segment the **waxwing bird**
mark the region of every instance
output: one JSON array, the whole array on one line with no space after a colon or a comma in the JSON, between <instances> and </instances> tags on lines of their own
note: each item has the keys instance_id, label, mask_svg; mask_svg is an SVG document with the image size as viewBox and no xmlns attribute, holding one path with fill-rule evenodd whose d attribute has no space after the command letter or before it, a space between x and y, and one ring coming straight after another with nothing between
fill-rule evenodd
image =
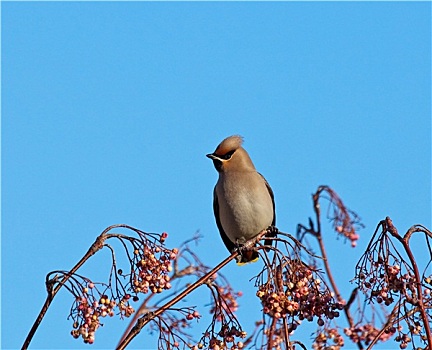
<instances>
[{"instance_id":1,"label":"waxwing bird","mask_svg":"<svg viewBox=\"0 0 432 350\"><path fill-rule=\"evenodd\" d=\"M225 246L231 252L255 237L262 231L275 224L275 205L273 191L263 176L257 172L247 152L242 146L243 140L241 136L235 135L225 139L219 144L214 152L205 156L211 159L218 173L219 177L214 189L214 197L213 206L216 223ZM236 259L239 265L258 260L258 254L256 250L245 251ZM271 240L266 240L265 245L271 245Z\"/></svg>"}]
</instances>

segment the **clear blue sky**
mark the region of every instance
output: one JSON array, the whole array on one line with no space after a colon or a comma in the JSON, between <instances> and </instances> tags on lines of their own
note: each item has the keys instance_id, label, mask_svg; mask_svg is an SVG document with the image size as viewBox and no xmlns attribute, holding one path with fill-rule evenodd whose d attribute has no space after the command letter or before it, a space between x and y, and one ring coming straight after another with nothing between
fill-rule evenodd
<instances>
[{"instance_id":1,"label":"clear blue sky","mask_svg":"<svg viewBox=\"0 0 432 350\"><path fill-rule=\"evenodd\" d=\"M327 241L332 264L345 296L349 295L356 262L379 221L389 214L402 232L415 223L431 227L431 3L419 3L289 3L238 3L72 2L66 3L2 2L2 348L20 347L45 298L44 276L51 270L71 268L105 227L124 222L148 232L169 232L168 245L174 247L198 230L204 235L198 250L204 263L214 265L227 255L214 223L211 194L218 175L206 157L226 135L241 134L258 170L265 175L275 193L279 229L294 233L297 224L312 215L311 195L321 183L333 187L351 209L361 216L366 226L355 250L329 232ZM71 322L66 320L71 304L71 297L65 291L58 296L33 340L33 348L86 348L83 342L70 337ZM247 330L260 315L252 283L246 281L260 270L257 263L240 269L234 263L223 270L236 289L244 290L239 315ZM112 348L128 323L111 321L97 332L94 348ZM104 252L86 272L92 277L92 269L104 274L108 254ZM131 346L153 348L156 344L144 331ZM206 323L199 323L196 332L205 330ZM309 331L302 338L308 344Z\"/></svg>"}]
</instances>

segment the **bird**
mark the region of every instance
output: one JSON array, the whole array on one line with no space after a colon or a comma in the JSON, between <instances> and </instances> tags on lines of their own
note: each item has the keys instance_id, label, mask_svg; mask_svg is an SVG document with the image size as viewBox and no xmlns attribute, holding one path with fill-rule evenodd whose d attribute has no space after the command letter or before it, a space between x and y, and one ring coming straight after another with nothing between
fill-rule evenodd
<instances>
[{"instance_id":1,"label":"bird","mask_svg":"<svg viewBox=\"0 0 432 350\"><path fill-rule=\"evenodd\" d=\"M274 193L265 178L256 169L247 151L242 146L244 138L238 135L233 135L226 138L217 146L214 152L205 156L212 160L219 176L213 192L213 207L215 220L223 242L230 253L254 238L265 229L272 228L267 232L266 237L274 236L276 219ZM255 249L242 250L240 255L236 258L238 266L248 263L258 261L259 255ZM265 245L271 245L272 239L266 239Z\"/></svg>"}]
</instances>

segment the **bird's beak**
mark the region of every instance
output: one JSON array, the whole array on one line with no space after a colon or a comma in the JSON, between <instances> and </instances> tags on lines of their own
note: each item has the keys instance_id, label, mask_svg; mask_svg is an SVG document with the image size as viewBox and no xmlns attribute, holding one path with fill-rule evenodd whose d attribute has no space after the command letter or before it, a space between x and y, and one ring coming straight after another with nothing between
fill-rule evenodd
<instances>
[{"instance_id":1,"label":"bird's beak","mask_svg":"<svg viewBox=\"0 0 432 350\"><path fill-rule=\"evenodd\" d=\"M211 158L209 159L215 160L217 157L213 154L207 154L206 157Z\"/></svg>"}]
</instances>

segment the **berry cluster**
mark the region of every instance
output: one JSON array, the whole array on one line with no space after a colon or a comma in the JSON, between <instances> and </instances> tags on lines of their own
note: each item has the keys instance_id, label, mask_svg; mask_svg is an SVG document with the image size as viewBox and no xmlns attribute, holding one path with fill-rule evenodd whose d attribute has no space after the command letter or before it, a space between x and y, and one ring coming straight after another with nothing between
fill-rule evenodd
<instances>
[{"instance_id":1,"label":"berry cluster","mask_svg":"<svg viewBox=\"0 0 432 350\"><path fill-rule=\"evenodd\" d=\"M73 329L70 334L75 338L82 338L85 343L94 343L96 330L102 325L101 321L103 317L118 315L122 318L129 317L136 311L129 303L139 301L137 293L158 293L171 288L169 273L173 270L172 262L176 259L179 253L178 249L168 249L163 246L168 236L168 233L156 234L148 234L130 227L126 227L138 233L138 237L131 237L121 234L109 234L107 238L116 237L121 241L130 263L130 273L124 276L121 268L117 270L113 247L109 246L112 252L112 267L108 283L94 283L86 277L62 271L56 271L56 276L51 280L56 281L60 272L66 276L68 290L74 295L74 300L69 317L73 319ZM188 310L181 310L185 323L199 317L199 313ZM119 276L127 279L127 284L123 283ZM96 241L98 248L102 238ZM179 331L181 325L177 325Z\"/></svg>"},{"instance_id":2,"label":"berry cluster","mask_svg":"<svg viewBox=\"0 0 432 350\"><path fill-rule=\"evenodd\" d=\"M409 346L407 345L413 340L407 335L409 334L401 334L395 337L395 341L400 343L399 345L400 349L405 349Z\"/></svg>"},{"instance_id":3,"label":"berry cluster","mask_svg":"<svg viewBox=\"0 0 432 350\"><path fill-rule=\"evenodd\" d=\"M383 303L387 306L394 302L394 295L399 293L407 297L415 298L417 294L415 279L415 276L409 273L402 274L400 265L396 262L395 264L389 264L382 261L382 259L378 259L372 263L371 273L367 273L365 268L362 272L357 274L358 282L361 289L372 299L379 303Z\"/></svg>"},{"instance_id":4,"label":"berry cluster","mask_svg":"<svg viewBox=\"0 0 432 350\"><path fill-rule=\"evenodd\" d=\"M424 285L423 294L425 298L431 298L431 288L430 286L432 286L432 275L428 277L426 277L424 278L424 282L429 285L429 286Z\"/></svg>"},{"instance_id":5,"label":"berry cluster","mask_svg":"<svg viewBox=\"0 0 432 350\"><path fill-rule=\"evenodd\" d=\"M201 314L192 308L183 308L181 309L170 309L163 317L159 317L157 323L150 325L150 331L160 332L159 333L158 349L168 349L175 348L173 349L186 348L184 347L191 348L194 346L186 341L192 339L184 330L190 327L190 321L201 318ZM179 313L182 317L178 317Z\"/></svg>"},{"instance_id":6,"label":"berry cluster","mask_svg":"<svg viewBox=\"0 0 432 350\"><path fill-rule=\"evenodd\" d=\"M242 291L235 292L229 285L226 286L215 286L216 291L219 297L214 302L210 310L210 313L214 314L217 321L222 322L225 314L231 315L237 311L238 305L237 298L242 296ZM219 302L220 299L224 302Z\"/></svg>"},{"instance_id":7,"label":"berry cluster","mask_svg":"<svg viewBox=\"0 0 432 350\"><path fill-rule=\"evenodd\" d=\"M123 296L118 302L112 298L111 299L105 294L99 294L96 289L94 283L89 282L86 287L82 288L82 296L77 296L71 312L71 316L74 320L73 329L70 334L75 338L82 337L85 343L94 344L96 330L100 327L101 323L100 319L108 316L111 317L115 315L114 307L118 306L120 310L120 314L125 317L128 317L135 311L129 304L130 295Z\"/></svg>"},{"instance_id":8,"label":"berry cluster","mask_svg":"<svg viewBox=\"0 0 432 350\"><path fill-rule=\"evenodd\" d=\"M196 350L205 348L215 350L238 350L244 348L245 344L241 341L237 341L236 338L245 339L247 334L243 331L234 325L230 326L226 324L222 326L220 331L216 334L212 332L207 331L204 335L201 342L191 348Z\"/></svg>"},{"instance_id":9,"label":"berry cluster","mask_svg":"<svg viewBox=\"0 0 432 350\"><path fill-rule=\"evenodd\" d=\"M273 330L271 326L270 328L265 328L263 332L267 339L267 344L266 344L260 348L267 348L271 344L271 349L281 350L284 348L283 346L285 342L285 338L284 329L281 327L277 327ZM289 328L290 333L294 329L290 328Z\"/></svg>"},{"instance_id":10,"label":"berry cluster","mask_svg":"<svg viewBox=\"0 0 432 350\"><path fill-rule=\"evenodd\" d=\"M385 329L385 333L380 336L379 340L386 340L392 336L399 344L400 348L405 349L411 341L414 348L414 343L417 338L424 342L428 339L427 331L428 327L424 324L424 318L430 316L429 312L423 313L422 309L430 305L431 299L431 289L428 284L432 282L432 278L423 276L422 280L417 279L417 265L412 261L413 267L396 249L391 237L400 237L388 216L385 221L381 221L378 227L382 226L383 230L379 235L377 229L365 253L356 265L356 281L360 289L369 301L380 304L383 310L392 304L396 304L391 312L395 315L389 321L394 322ZM365 342L376 337L379 333L371 326L362 326L366 328L355 330L349 328L348 333L354 338L364 338ZM401 332L402 322L408 326L408 332L405 334ZM410 255L410 247L405 247ZM429 262L425 270L429 269ZM407 231L406 237L410 237Z\"/></svg>"},{"instance_id":11,"label":"berry cluster","mask_svg":"<svg viewBox=\"0 0 432 350\"><path fill-rule=\"evenodd\" d=\"M368 345L375 339L378 334L380 330L373 325L369 323L368 324L360 325L350 328L345 328L344 333L349 337L352 342L357 343L361 341ZM389 340L396 331L395 327L389 327L384 333L380 335L379 340L383 342Z\"/></svg>"},{"instance_id":12,"label":"berry cluster","mask_svg":"<svg viewBox=\"0 0 432 350\"><path fill-rule=\"evenodd\" d=\"M76 321L74 322L73 327L74 328L71 332L72 336L77 339L81 336L85 342L90 344L94 343L95 337L95 331L99 328L100 324L100 317L104 317L97 301L91 302L84 296L77 299L76 302L76 310L78 314L77 317L82 322Z\"/></svg>"},{"instance_id":13,"label":"berry cluster","mask_svg":"<svg viewBox=\"0 0 432 350\"><path fill-rule=\"evenodd\" d=\"M353 248L356 247L358 239L361 237L359 235L354 229L350 222L348 226L338 225L337 224L334 228L337 233L342 235L351 241L351 245Z\"/></svg>"},{"instance_id":14,"label":"berry cluster","mask_svg":"<svg viewBox=\"0 0 432 350\"><path fill-rule=\"evenodd\" d=\"M315 350L327 349L328 350L338 350L344 346L344 340L342 336L339 332L337 328L327 328L322 331L319 331L314 340L312 347ZM330 339L332 342L332 344L329 344Z\"/></svg>"},{"instance_id":15,"label":"berry cluster","mask_svg":"<svg viewBox=\"0 0 432 350\"><path fill-rule=\"evenodd\" d=\"M163 291L171 288L169 272L173 269L172 264L172 260L176 259L179 250L175 248L170 250L155 244L150 244L150 242L141 249L134 249L133 265L133 269L131 273L131 284L133 292L138 293L148 293L149 291L153 293L160 293Z\"/></svg>"},{"instance_id":16,"label":"berry cluster","mask_svg":"<svg viewBox=\"0 0 432 350\"><path fill-rule=\"evenodd\" d=\"M336 302L332 294L317 275L308 267L299 261L291 261L290 265L283 274L282 286L273 279L260 286L256 294L263 304L263 312L278 319L286 317L298 318L298 320L305 320L312 321L314 317L318 317L318 324L323 326L322 316L331 319L339 316L339 311L343 309L343 305Z\"/></svg>"},{"instance_id":17,"label":"berry cluster","mask_svg":"<svg viewBox=\"0 0 432 350\"><path fill-rule=\"evenodd\" d=\"M183 328L183 329L189 327L189 321L196 319L198 320L201 316L197 310L189 309L186 311L180 310L176 310L182 313L184 317L180 318L179 318L172 316L167 316L166 320L169 320L169 327L162 327L162 331L166 332L167 333L171 333L175 330L177 330Z\"/></svg>"},{"instance_id":18,"label":"berry cluster","mask_svg":"<svg viewBox=\"0 0 432 350\"><path fill-rule=\"evenodd\" d=\"M332 226L336 233L343 236L351 241L351 246L355 247L359 238L358 229L365 227L360 221L360 218L357 214L346 207L336 192L328 186L320 186L315 194L313 195L314 207L319 209L319 198L326 198L330 201L327 215L328 219L332 222Z\"/></svg>"},{"instance_id":19,"label":"berry cluster","mask_svg":"<svg viewBox=\"0 0 432 350\"><path fill-rule=\"evenodd\" d=\"M121 317L128 317L132 315L135 311L133 307L130 305L129 304L130 294L126 294L125 297L124 295L118 304L118 305L120 312Z\"/></svg>"},{"instance_id":20,"label":"berry cluster","mask_svg":"<svg viewBox=\"0 0 432 350\"><path fill-rule=\"evenodd\" d=\"M263 312L273 317L278 318L282 318L289 314L293 314L298 312L300 306L298 302L293 300L287 296L283 291L278 293L271 291L273 290L272 286L267 285L260 286L258 291L256 294L261 301L264 306Z\"/></svg>"}]
</instances>

